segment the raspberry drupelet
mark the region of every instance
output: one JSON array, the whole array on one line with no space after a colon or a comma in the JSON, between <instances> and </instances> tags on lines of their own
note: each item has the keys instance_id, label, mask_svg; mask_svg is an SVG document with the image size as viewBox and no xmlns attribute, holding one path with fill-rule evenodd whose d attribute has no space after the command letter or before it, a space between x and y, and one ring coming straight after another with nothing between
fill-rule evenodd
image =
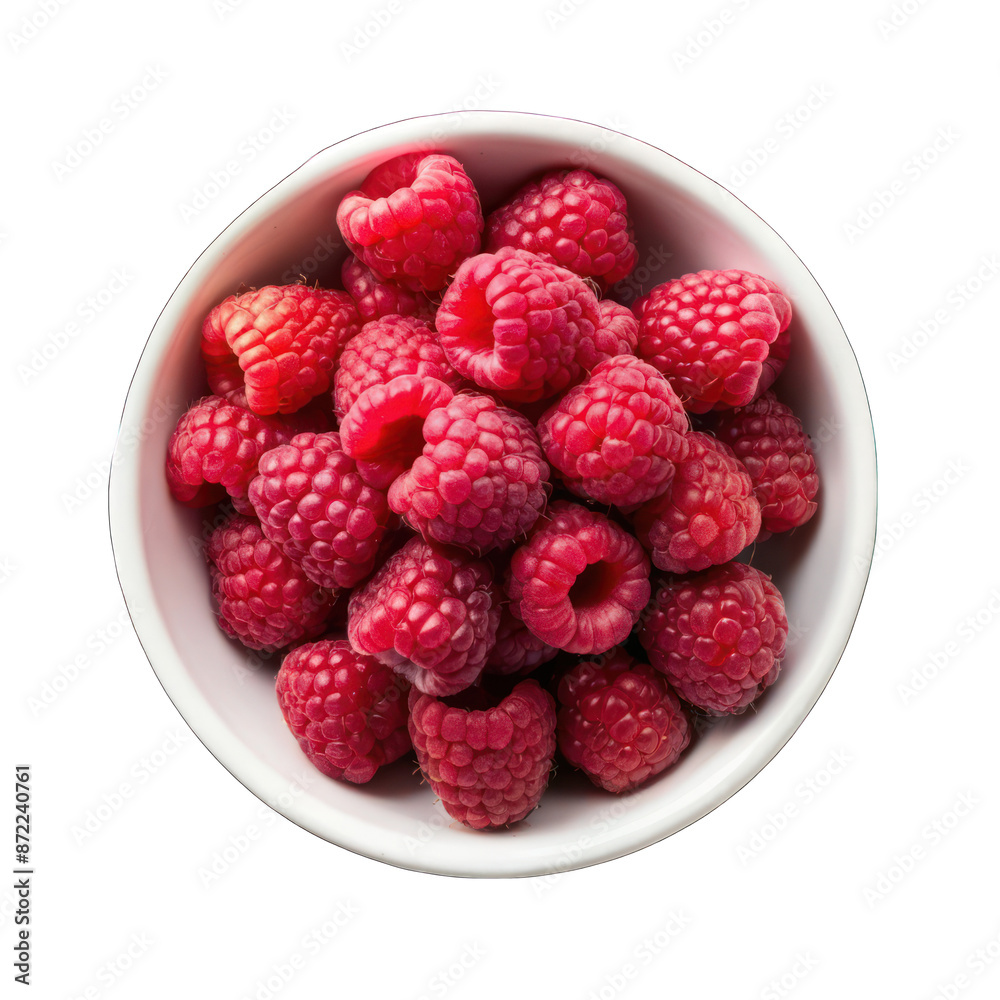
<instances>
[{"instance_id":1,"label":"raspberry drupelet","mask_svg":"<svg viewBox=\"0 0 1000 1000\"><path fill-rule=\"evenodd\" d=\"M436 308L424 293L415 291L382 277L352 253L345 260L341 269L341 278L344 288L354 301L362 322L366 323L391 315L410 316L432 321Z\"/></svg>"}]
</instances>

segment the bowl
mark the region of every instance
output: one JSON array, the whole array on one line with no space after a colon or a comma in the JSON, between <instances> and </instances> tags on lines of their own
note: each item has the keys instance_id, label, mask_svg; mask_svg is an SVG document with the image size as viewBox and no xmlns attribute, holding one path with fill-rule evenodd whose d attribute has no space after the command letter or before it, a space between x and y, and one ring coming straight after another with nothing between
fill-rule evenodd
<instances>
[{"instance_id":1,"label":"bowl","mask_svg":"<svg viewBox=\"0 0 1000 1000\"><path fill-rule=\"evenodd\" d=\"M731 193L670 154L629 136L576 120L512 112L474 112L408 119L372 129L323 149L254 202L211 243L180 281L150 333L125 401L109 486L111 536L120 585L137 634L161 685L192 730L223 766L261 800L318 837L364 856L413 870L459 876L505 877L553 874L622 856L666 838L708 813L745 785L786 743L822 693L846 647L867 581L875 539L876 474L873 430L867 398L855 356L834 311L805 265L772 229ZM625 194L635 223L640 264L617 291L629 300L662 281L698 269L739 267L776 279L794 304L793 354L776 388L813 437L821 480L820 511L806 526L757 547L754 563L772 576L785 598L791 634L781 676L752 712L708 726L676 765L634 793L618 798L598 790L575 773L560 773L534 812L508 830L483 833L453 823L405 759L385 769L366 787L329 780L311 767L283 722L273 692L276 663L228 640L215 623L203 552L203 516L172 501L163 472L166 446L176 420L191 400L206 391L198 353L201 321L214 304L241 287L306 279L339 288L339 266L346 254L335 223L337 204L379 161L416 148L446 150L466 165L488 210L534 173L557 166L583 167L614 180Z\"/></svg>"}]
</instances>

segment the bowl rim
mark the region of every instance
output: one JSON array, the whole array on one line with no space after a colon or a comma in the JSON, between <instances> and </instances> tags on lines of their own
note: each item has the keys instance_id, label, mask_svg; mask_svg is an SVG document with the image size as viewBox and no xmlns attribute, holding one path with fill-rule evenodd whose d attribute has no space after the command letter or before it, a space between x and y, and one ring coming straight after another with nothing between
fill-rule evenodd
<instances>
[{"instance_id":1,"label":"bowl rim","mask_svg":"<svg viewBox=\"0 0 1000 1000\"><path fill-rule=\"evenodd\" d=\"M840 321L813 273L774 229L730 190L666 150L615 129L578 119L535 112L479 110L414 116L365 129L322 148L265 191L223 228L184 272L151 328L128 386L108 481L108 525L116 573L129 616L145 655L167 697L203 745L227 771L260 800L315 836L359 855L413 871L463 877L523 877L551 875L623 857L675 834L713 811L747 785L776 756L807 717L832 678L852 634L869 579L875 551L877 506L877 452L870 404L857 357ZM764 244L805 277L812 292L812 308L828 312L827 323L839 334L851 362L849 392L852 406L864 409L851 426L852 447L846 452L852 483L850 517L857 526L853 546L857 574L842 584L837 605L838 642L807 698L773 735L737 760L710 790L664 823L622 828L617 835L586 848L568 864L553 865L551 857L512 852L492 851L488 870L475 851L444 857L430 853L407 858L370 823L347 823L342 830L317 829L315 818L300 800L285 809L268 800L265 793L288 786L276 770L264 777L256 766L250 775L241 764L244 742L232 733L186 674L186 667L159 615L146 613L158 605L148 567L142 556L144 532L136 499L139 485L138 452L123 448L123 433L138 424L185 297L240 236L331 169L326 160L357 157L400 142L425 142L432 125L458 115L458 134L553 139L553 134L582 146L595 129L613 135L625 158L669 179L703 205L726 204L727 220L754 245Z\"/></svg>"}]
</instances>

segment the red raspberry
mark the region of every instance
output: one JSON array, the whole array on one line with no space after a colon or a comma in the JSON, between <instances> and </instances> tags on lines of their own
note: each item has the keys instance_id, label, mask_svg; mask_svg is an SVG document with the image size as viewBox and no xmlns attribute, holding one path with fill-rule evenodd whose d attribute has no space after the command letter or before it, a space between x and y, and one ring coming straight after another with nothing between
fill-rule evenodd
<instances>
[{"instance_id":1,"label":"red raspberry","mask_svg":"<svg viewBox=\"0 0 1000 1000\"><path fill-rule=\"evenodd\" d=\"M791 303L776 283L769 279L764 279L769 289L768 297L776 313L779 323L779 335L770 346L767 358L763 362L761 374L754 398L756 399L771 387L784 368L790 355L791 337L789 328L793 315Z\"/></svg>"},{"instance_id":2,"label":"red raspberry","mask_svg":"<svg viewBox=\"0 0 1000 1000\"><path fill-rule=\"evenodd\" d=\"M423 427L425 418L435 408L448 405L454 394L446 384L434 378L415 375L401 375L384 384L374 384L363 391L341 421L340 431L343 450L356 461L360 473L367 482L380 489L387 489L396 477L409 469L415 459L421 455L424 445Z\"/></svg>"},{"instance_id":3,"label":"red raspberry","mask_svg":"<svg viewBox=\"0 0 1000 1000\"><path fill-rule=\"evenodd\" d=\"M650 561L638 541L603 514L566 501L550 503L546 518L533 532L527 542L514 552L505 583L512 613L524 622L536 637L551 645L571 653L597 655L624 641L650 598Z\"/></svg>"},{"instance_id":4,"label":"red raspberry","mask_svg":"<svg viewBox=\"0 0 1000 1000\"><path fill-rule=\"evenodd\" d=\"M252 649L273 651L301 639L310 639L323 632L335 596L329 591L319 588L305 576L300 568L283 554L280 547L264 537L261 527L255 520L236 514L224 521L210 536L206 547L219 625L225 633Z\"/></svg>"},{"instance_id":5,"label":"red raspberry","mask_svg":"<svg viewBox=\"0 0 1000 1000\"><path fill-rule=\"evenodd\" d=\"M600 315L600 323L594 335L594 358L580 357L584 368L591 370L603 360L621 355L634 355L638 343L639 331L639 322L629 308L609 299L601 299L598 303Z\"/></svg>"},{"instance_id":6,"label":"red raspberry","mask_svg":"<svg viewBox=\"0 0 1000 1000\"><path fill-rule=\"evenodd\" d=\"M436 291L444 287L459 262L479 251L484 222L478 196L472 181L457 160L447 154L414 152L398 156L373 168L357 190L346 194L337 211L337 224L351 251L378 274L414 290Z\"/></svg>"},{"instance_id":7,"label":"red raspberry","mask_svg":"<svg viewBox=\"0 0 1000 1000\"><path fill-rule=\"evenodd\" d=\"M276 679L276 694L285 721L306 756L320 771L331 777L359 784L369 782L381 766L391 763L409 751L411 747L407 724L407 702L409 683L371 657L356 652L346 640L320 640L295 647L284 657Z\"/></svg>"},{"instance_id":8,"label":"red raspberry","mask_svg":"<svg viewBox=\"0 0 1000 1000\"><path fill-rule=\"evenodd\" d=\"M663 584L654 597L637 634L654 667L662 671L680 697L711 715L740 714L777 678L789 628L781 595L768 576L748 565L732 562Z\"/></svg>"},{"instance_id":9,"label":"red raspberry","mask_svg":"<svg viewBox=\"0 0 1000 1000\"><path fill-rule=\"evenodd\" d=\"M413 317L387 316L367 323L346 345L334 378L334 397L336 413L343 418L363 390L375 384L384 384L401 375L415 375L439 379L456 392L463 381L448 362L435 332L426 321Z\"/></svg>"},{"instance_id":10,"label":"red raspberry","mask_svg":"<svg viewBox=\"0 0 1000 1000\"><path fill-rule=\"evenodd\" d=\"M494 644L499 620L499 594L494 586L491 566L456 549L448 549L415 536L403 545L362 587L353 592L349 607L348 636L354 648L367 653L401 673L421 691L436 695L454 694L476 681Z\"/></svg>"},{"instance_id":11,"label":"red raspberry","mask_svg":"<svg viewBox=\"0 0 1000 1000\"><path fill-rule=\"evenodd\" d=\"M539 433L546 455L571 492L598 502L626 507L644 502L665 491L674 475L675 464L687 455L688 416L669 383L655 368L628 354L600 362L586 382L569 390L539 421Z\"/></svg>"},{"instance_id":12,"label":"red raspberry","mask_svg":"<svg viewBox=\"0 0 1000 1000\"><path fill-rule=\"evenodd\" d=\"M688 435L689 455L678 467L673 480L665 493L640 507L633 515L633 524L638 538L651 554L653 564L660 569L679 574L699 570L731 560L756 539L761 525L760 509L749 474L727 445L708 434L693 432Z\"/></svg>"},{"instance_id":13,"label":"red raspberry","mask_svg":"<svg viewBox=\"0 0 1000 1000\"><path fill-rule=\"evenodd\" d=\"M311 288L303 284L268 286L229 297L211 310L203 323L201 349L212 391L259 414L292 413L329 389L332 372L344 343L360 329L360 319L352 299L346 292Z\"/></svg>"},{"instance_id":14,"label":"red raspberry","mask_svg":"<svg viewBox=\"0 0 1000 1000\"><path fill-rule=\"evenodd\" d=\"M722 271L705 270L659 285L632 306L641 326L636 354L665 374L690 411L700 414L709 410L743 405L753 398L770 345L778 336L780 324L770 297L774 294L768 281L747 271L733 269Z\"/></svg>"},{"instance_id":15,"label":"red raspberry","mask_svg":"<svg viewBox=\"0 0 1000 1000\"><path fill-rule=\"evenodd\" d=\"M811 445L801 423L788 406L778 401L773 391L767 391L758 399L744 407L720 414L716 430L719 438L730 446L749 472L761 509L762 527L768 532L783 532L805 523L816 513L817 505L814 499L819 490L819 478Z\"/></svg>"},{"instance_id":16,"label":"red raspberry","mask_svg":"<svg viewBox=\"0 0 1000 1000\"><path fill-rule=\"evenodd\" d=\"M343 263L341 273L343 286L354 301L361 319L365 323L390 315L412 316L432 320L436 308L424 294L413 291L380 276L352 253Z\"/></svg>"},{"instance_id":17,"label":"red raspberry","mask_svg":"<svg viewBox=\"0 0 1000 1000\"><path fill-rule=\"evenodd\" d=\"M610 792L620 793L637 787L674 764L690 741L691 733L687 716L662 674L647 664L637 662L619 646L599 660L582 662L562 676L558 688L557 740L560 751L570 764L583 770L594 784Z\"/></svg>"},{"instance_id":18,"label":"red raspberry","mask_svg":"<svg viewBox=\"0 0 1000 1000\"><path fill-rule=\"evenodd\" d=\"M475 829L506 827L519 821L536 807L547 785L554 758L556 713L553 698L532 678L519 682L501 702L477 708L458 707L411 689L409 730L421 771L450 816Z\"/></svg>"},{"instance_id":19,"label":"red raspberry","mask_svg":"<svg viewBox=\"0 0 1000 1000\"><path fill-rule=\"evenodd\" d=\"M534 429L527 418L483 395L469 393L456 396L445 405L431 411L422 425L423 451L408 470L395 480L389 490L389 505L427 539L464 547L478 553L506 546L517 537L526 535L547 503L549 469Z\"/></svg>"},{"instance_id":20,"label":"red raspberry","mask_svg":"<svg viewBox=\"0 0 1000 1000\"><path fill-rule=\"evenodd\" d=\"M578 379L582 368L577 354L593 357L593 337L601 319L596 295L577 275L527 252L506 247L493 254L480 254L462 263L446 291L436 315L437 331L449 361L459 373L508 401L528 402L556 394Z\"/></svg>"},{"instance_id":21,"label":"red raspberry","mask_svg":"<svg viewBox=\"0 0 1000 1000\"><path fill-rule=\"evenodd\" d=\"M635 267L638 257L624 195L615 184L584 169L552 171L522 187L508 203L495 210L486 221L485 249L491 252L507 245L534 253L583 277L595 278L608 286L626 277Z\"/></svg>"},{"instance_id":22,"label":"red raspberry","mask_svg":"<svg viewBox=\"0 0 1000 1000\"><path fill-rule=\"evenodd\" d=\"M259 455L278 444L278 433L272 423L244 408L230 403L221 397L209 395L195 401L180 418L169 441L167 450L166 477L172 495L177 501L193 507L206 506L222 499L228 494L237 510L251 515L252 508L247 498L247 486L256 473Z\"/></svg>"},{"instance_id":23,"label":"red raspberry","mask_svg":"<svg viewBox=\"0 0 1000 1000\"><path fill-rule=\"evenodd\" d=\"M560 651L533 635L525 625L511 614L507 604L502 606L495 644L486 662L485 672L494 675L504 675L527 674L553 659Z\"/></svg>"},{"instance_id":24,"label":"red raspberry","mask_svg":"<svg viewBox=\"0 0 1000 1000\"><path fill-rule=\"evenodd\" d=\"M385 493L366 484L359 475L354 461L343 452L339 433L299 433L290 442L267 451L259 461L259 474L249 485L249 499L267 537L280 546L286 556L300 565L307 578L327 589L350 588L368 576L374 567L385 532L395 526L396 520L389 509Z\"/></svg>"}]
</instances>

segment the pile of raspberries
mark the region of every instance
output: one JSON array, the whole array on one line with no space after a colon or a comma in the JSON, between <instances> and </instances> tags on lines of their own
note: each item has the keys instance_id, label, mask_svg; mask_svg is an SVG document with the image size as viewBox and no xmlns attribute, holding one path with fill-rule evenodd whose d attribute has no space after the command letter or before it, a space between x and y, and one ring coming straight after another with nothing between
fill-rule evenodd
<instances>
[{"instance_id":1,"label":"pile of raspberries","mask_svg":"<svg viewBox=\"0 0 1000 1000\"><path fill-rule=\"evenodd\" d=\"M742 269L704 270L662 282L628 307L613 297L639 258L624 194L613 182L582 169L555 169L527 182L485 217L474 183L456 159L444 153L413 152L384 161L338 204L337 223L350 253L341 270L343 290L296 284L243 290L216 305L204 320L200 342L209 391L182 415L169 442L165 477L177 502L210 510L214 523L205 548L218 622L224 633L250 649L281 654L275 692L284 719L311 763L333 779L364 784L395 760L413 754L424 779L452 817L475 829L507 827L536 808L559 757L609 793L628 792L674 765L706 719L744 712L778 676L788 631L782 596L768 577L750 564L755 543L804 524L815 513L818 478L810 443L798 419L771 389L789 355L792 305L775 282Z\"/></svg>"}]
</instances>

